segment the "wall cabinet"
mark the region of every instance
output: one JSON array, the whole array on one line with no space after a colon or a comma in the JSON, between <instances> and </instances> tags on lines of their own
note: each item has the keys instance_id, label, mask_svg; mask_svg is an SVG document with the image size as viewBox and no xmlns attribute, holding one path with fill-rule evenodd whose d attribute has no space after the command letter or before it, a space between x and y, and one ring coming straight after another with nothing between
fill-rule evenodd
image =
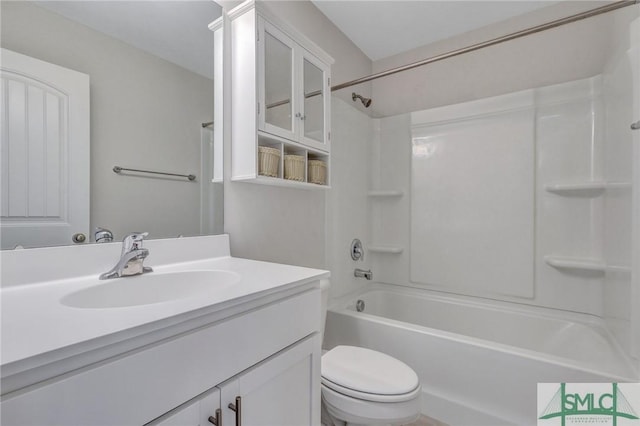
<instances>
[{"instance_id":1,"label":"wall cabinet","mask_svg":"<svg viewBox=\"0 0 640 426\"><path fill-rule=\"evenodd\" d=\"M259 130L323 151L329 151L330 137L328 127L329 122L330 76L329 66L295 42L283 32L258 15L258 118Z\"/></svg>"},{"instance_id":2,"label":"wall cabinet","mask_svg":"<svg viewBox=\"0 0 640 426\"><path fill-rule=\"evenodd\" d=\"M229 13L230 29L229 55L231 76L229 112L231 116L231 180L278 185L289 185L307 187L328 187L330 183L330 145L331 141L330 118L331 90L330 69L333 59L312 42L289 26L270 14L265 5L253 2L245 2ZM272 171L266 172L261 163L259 150L260 146L276 149L280 155ZM285 155L297 155L304 164L304 174L293 177L285 169ZM326 167L326 178L318 184L318 180L310 176L309 161L322 161ZM222 26L212 26L213 31L223 31Z\"/></svg>"},{"instance_id":3,"label":"wall cabinet","mask_svg":"<svg viewBox=\"0 0 640 426\"><path fill-rule=\"evenodd\" d=\"M4 396L0 405L2 424L15 426L26 425L142 425L165 426L212 425L208 417L216 418L216 410L221 409L222 426L299 425L320 425L320 297L318 289L312 289L250 310L162 341L134 352L121 355ZM236 413L229 404L239 408ZM297 318L292 324L290 318Z\"/></svg>"}]
</instances>

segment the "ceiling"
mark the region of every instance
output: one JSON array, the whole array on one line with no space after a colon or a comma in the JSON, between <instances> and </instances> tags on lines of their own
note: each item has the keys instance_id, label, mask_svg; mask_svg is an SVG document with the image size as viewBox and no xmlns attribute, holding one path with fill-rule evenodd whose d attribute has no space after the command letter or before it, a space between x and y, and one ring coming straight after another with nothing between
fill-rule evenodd
<instances>
[{"instance_id":1,"label":"ceiling","mask_svg":"<svg viewBox=\"0 0 640 426\"><path fill-rule=\"evenodd\" d=\"M447 0L310 0L372 60L377 60L538 9L559 2L542 0L491 1L477 0L469 1ZM221 8L213 0L135 1L115 1L111 0L83 1L35 1L41 6L183 67L210 78L213 76L212 34L207 25L221 15Z\"/></svg>"},{"instance_id":2,"label":"ceiling","mask_svg":"<svg viewBox=\"0 0 640 426\"><path fill-rule=\"evenodd\" d=\"M542 0L494 1L420 0L416 1L392 0L381 1L359 0L311 0L318 8L373 61L377 60L479 28L559 2Z\"/></svg>"},{"instance_id":3,"label":"ceiling","mask_svg":"<svg viewBox=\"0 0 640 426\"><path fill-rule=\"evenodd\" d=\"M99 1L35 1L36 4L82 24L204 76L213 78L213 34L207 26L221 15L221 7L211 0L153 1Z\"/></svg>"}]
</instances>

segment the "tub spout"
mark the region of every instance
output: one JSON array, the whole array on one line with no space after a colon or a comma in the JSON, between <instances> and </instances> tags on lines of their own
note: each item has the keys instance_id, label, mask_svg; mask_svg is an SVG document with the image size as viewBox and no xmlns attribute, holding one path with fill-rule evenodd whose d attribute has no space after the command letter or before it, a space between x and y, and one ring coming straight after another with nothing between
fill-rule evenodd
<instances>
[{"instance_id":1,"label":"tub spout","mask_svg":"<svg viewBox=\"0 0 640 426\"><path fill-rule=\"evenodd\" d=\"M354 276L360 278L365 278L368 280L372 280L373 276L373 274L371 270L365 270L356 268L354 272Z\"/></svg>"}]
</instances>

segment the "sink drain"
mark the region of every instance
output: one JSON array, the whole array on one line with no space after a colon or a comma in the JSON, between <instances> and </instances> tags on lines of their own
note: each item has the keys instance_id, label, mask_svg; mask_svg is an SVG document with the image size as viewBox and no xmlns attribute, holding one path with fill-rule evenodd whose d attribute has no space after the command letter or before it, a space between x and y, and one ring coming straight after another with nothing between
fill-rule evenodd
<instances>
[{"instance_id":1,"label":"sink drain","mask_svg":"<svg viewBox=\"0 0 640 426\"><path fill-rule=\"evenodd\" d=\"M356 308L357 312L361 312L364 311L365 307L365 302L362 300L357 300L356 304Z\"/></svg>"}]
</instances>

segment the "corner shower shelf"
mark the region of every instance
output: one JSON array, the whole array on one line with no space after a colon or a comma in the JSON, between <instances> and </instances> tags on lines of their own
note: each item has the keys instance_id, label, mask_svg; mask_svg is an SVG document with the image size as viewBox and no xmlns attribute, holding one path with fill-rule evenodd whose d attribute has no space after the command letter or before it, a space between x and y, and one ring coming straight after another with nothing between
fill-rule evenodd
<instances>
[{"instance_id":1,"label":"corner shower shelf","mask_svg":"<svg viewBox=\"0 0 640 426\"><path fill-rule=\"evenodd\" d=\"M369 251L374 253L393 254L399 254L403 252L404 248L399 246L389 246L377 245L373 245L368 248Z\"/></svg>"},{"instance_id":2,"label":"corner shower shelf","mask_svg":"<svg viewBox=\"0 0 640 426\"><path fill-rule=\"evenodd\" d=\"M547 264L555 268L559 269L576 270L600 272L604 273L605 271L618 272L630 272L631 268L624 266L612 265L608 265L601 259L567 257L553 256L545 256L545 260Z\"/></svg>"},{"instance_id":3,"label":"corner shower shelf","mask_svg":"<svg viewBox=\"0 0 640 426\"><path fill-rule=\"evenodd\" d=\"M596 181L592 182L570 183L563 183L549 184L545 186L546 191L561 195L565 195L569 196L573 195L586 196L596 196L601 194L606 189L626 189L631 187L630 182L613 182Z\"/></svg>"},{"instance_id":4,"label":"corner shower shelf","mask_svg":"<svg viewBox=\"0 0 640 426\"><path fill-rule=\"evenodd\" d=\"M404 191L400 190L369 190L366 194L370 197L380 198L401 197L404 195Z\"/></svg>"}]
</instances>

